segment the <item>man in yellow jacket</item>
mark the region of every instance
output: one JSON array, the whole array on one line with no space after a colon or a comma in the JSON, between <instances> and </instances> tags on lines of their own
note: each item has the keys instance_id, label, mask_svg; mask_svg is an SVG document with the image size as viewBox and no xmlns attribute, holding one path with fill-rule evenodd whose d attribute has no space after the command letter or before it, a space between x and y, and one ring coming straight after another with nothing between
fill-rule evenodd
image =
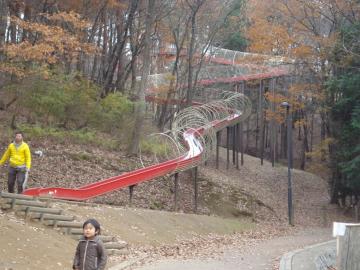
<instances>
[{"instance_id":1,"label":"man in yellow jacket","mask_svg":"<svg viewBox=\"0 0 360 270\"><path fill-rule=\"evenodd\" d=\"M8 159L9 161L8 188L9 193L14 193L15 182L17 182L18 192L20 195L24 189L26 183L24 183L28 173L31 167L31 155L30 150L28 144L23 141L23 136L22 132L15 132L15 138L14 142L10 144L0 160L0 165L3 165Z\"/></svg>"}]
</instances>

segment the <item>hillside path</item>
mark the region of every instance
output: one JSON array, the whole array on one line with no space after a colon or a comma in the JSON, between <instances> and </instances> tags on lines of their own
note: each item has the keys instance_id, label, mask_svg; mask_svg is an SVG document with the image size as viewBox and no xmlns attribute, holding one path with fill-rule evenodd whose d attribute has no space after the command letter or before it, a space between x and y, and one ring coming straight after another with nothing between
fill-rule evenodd
<instances>
[{"instance_id":1,"label":"hillside path","mask_svg":"<svg viewBox=\"0 0 360 270\"><path fill-rule=\"evenodd\" d=\"M219 259L197 260L165 260L137 268L131 268L138 270L212 270L218 270L222 269L231 270L245 270L249 269L254 270L267 270L278 269L279 260L282 255L290 251L310 245L327 241L331 239L331 230L328 228L313 228L311 229L306 229L293 235L283 237L279 237L262 242L250 249L244 251L240 250L227 250Z\"/></svg>"}]
</instances>

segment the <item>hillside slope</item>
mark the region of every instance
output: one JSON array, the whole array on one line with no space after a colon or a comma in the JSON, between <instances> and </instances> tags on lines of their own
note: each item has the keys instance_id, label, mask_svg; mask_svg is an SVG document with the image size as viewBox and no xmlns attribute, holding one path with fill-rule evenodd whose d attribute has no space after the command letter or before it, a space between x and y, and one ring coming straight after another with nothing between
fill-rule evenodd
<instances>
[{"instance_id":1,"label":"hillside slope","mask_svg":"<svg viewBox=\"0 0 360 270\"><path fill-rule=\"evenodd\" d=\"M215 250L220 255L226 246L249 247L262 240L293 232L287 225L287 168L277 164L273 169L266 160L262 167L259 160L245 155L245 165L238 170L231 164L227 171L226 166L226 151L221 150L220 168L216 171L214 156L209 160L208 164L200 167L199 174L199 213L204 215L197 215L159 211L151 211L138 208L147 208L159 210L173 210L173 182L171 178L161 178L138 185L135 189L132 208L128 208L129 198L128 190L119 190L92 200L92 202L105 203L109 205L84 206L69 204L58 204L68 212L76 215L81 222L89 217L96 217L103 225L106 232L130 243L130 255L112 258L111 264L128 259L146 255L149 261L161 258L204 257L212 256ZM48 139L30 142L33 150L40 149L44 151L44 156L40 158L35 156L31 173L30 186L66 186L75 187L128 171L141 166L137 158L129 158L119 152L100 149L96 147L70 144L62 145ZM9 266L17 265L21 269L64 269L64 265L70 266L76 241L51 230L44 229L41 225L34 223L26 224L9 213L1 213L0 220L2 227L1 256ZM295 219L296 229L306 226L328 226L338 212L332 208L328 205L327 182L314 175L293 169ZM189 173L183 172L180 177L179 211L191 213L193 208L193 184ZM1 177L4 183L6 178L6 170L1 170ZM43 254L37 258L38 250ZM110 205L120 205L120 209ZM51 263L46 264L50 257Z\"/></svg>"},{"instance_id":2,"label":"hillside slope","mask_svg":"<svg viewBox=\"0 0 360 270\"><path fill-rule=\"evenodd\" d=\"M216 171L214 156L209 161L207 166L200 166L199 175L199 213L206 214L212 214L227 217L249 216L258 221L264 220L283 223L287 216L287 168L277 164L273 169L270 163L265 161L263 166L260 165L260 160L250 156L245 156L245 164L238 171L231 163L229 170L226 170L226 152L223 148L220 156L220 169ZM76 187L136 169L151 164L151 160L143 156L141 160L133 157L130 158L120 151L110 151L87 145L76 145L69 142L60 144L48 139L30 141L33 152L38 149L44 151L44 156L40 157L33 156L33 165L28 183L29 187ZM329 208L332 215L335 211L328 204L329 200L326 181L312 174L297 170L293 170L293 198L296 224L307 225L317 225L327 223L332 218L327 215ZM173 211L174 205L174 183L172 177L164 177L143 183L135 187L132 203L134 207ZM179 199L178 210L188 213L193 213L193 185L190 172L182 172L180 176ZM123 206L129 205L129 189L115 191L91 200L92 202ZM1 169L0 174L4 190L6 185L6 169Z\"/></svg>"},{"instance_id":3,"label":"hillside slope","mask_svg":"<svg viewBox=\"0 0 360 270\"><path fill-rule=\"evenodd\" d=\"M273 168L270 162L264 160L264 165L260 165L260 160L251 156L245 155L244 160L244 166L240 166L238 171L232 163L227 171L226 166L226 149L220 150L220 162L219 169L215 169L215 160L211 159L208 166L202 166L200 172L204 178L228 189L239 189L243 192L250 195L254 198L253 207L252 211L255 217L259 220L267 220L282 223L287 221L288 201L288 176L287 167L277 164ZM328 184L324 179L315 175L301 170L292 169L292 184L294 215L294 220L296 225L329 225L336 217L341 215L336 206L329 205ZM263 203L266 207L259 207Z\"/></svg>"}]
</instances>

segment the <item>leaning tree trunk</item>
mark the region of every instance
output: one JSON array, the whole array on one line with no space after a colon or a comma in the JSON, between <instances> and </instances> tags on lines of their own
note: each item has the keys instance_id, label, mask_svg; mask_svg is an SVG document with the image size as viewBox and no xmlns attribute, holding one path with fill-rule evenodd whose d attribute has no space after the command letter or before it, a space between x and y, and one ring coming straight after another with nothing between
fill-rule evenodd
<instances>
[{"instance_id":1,"label":"leaning tree trunk","mask_svg":"<svg viewBox=\"0 0 360 270\"><path fill-rule=\"evenodd\" d=\"M147 14L145 22L144 46L143 57L143 65L137 100L135 107L135 122L132 139L128 152L129 154L136 155L138 152L140 139L140 135L143 129L143 121L145 114L145 91L147 83L147 79L150 71L151 63L151 57L150 53L151 47L151 35L155 14L155 8L154 8L156 0L148 0L147 10Z\"/></svg>"}]
</instances>

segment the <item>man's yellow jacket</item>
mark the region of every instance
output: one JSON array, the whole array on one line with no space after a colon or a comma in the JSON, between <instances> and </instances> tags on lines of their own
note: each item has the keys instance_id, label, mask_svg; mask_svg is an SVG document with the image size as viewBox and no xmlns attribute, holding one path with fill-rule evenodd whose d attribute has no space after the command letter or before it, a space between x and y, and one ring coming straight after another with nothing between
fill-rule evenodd
<instances>
[{"instance_id":1,"label":"man's yellow jacket","mask_svg":"<svg viewBox=\"0 0 360 270\"><path fill-rule=\"evenodd\" d=\"M23 142L17 148L14 143L10 144L2 157L0 161L0 165L3 165L9 158L9 162L11 167L21 167L25 165L27 169L31 169L31 155L29 147L27 143Z\"/></svg>"}]
</instances>

